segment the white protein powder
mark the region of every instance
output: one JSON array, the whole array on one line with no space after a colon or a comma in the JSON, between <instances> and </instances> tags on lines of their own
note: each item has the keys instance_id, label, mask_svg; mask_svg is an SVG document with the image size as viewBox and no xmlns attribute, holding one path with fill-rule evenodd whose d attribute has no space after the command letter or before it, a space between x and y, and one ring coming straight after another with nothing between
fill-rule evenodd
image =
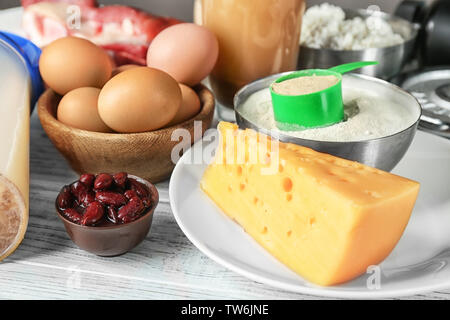
<instances>
[{"instance_id":1,"label":"white protein powder","mask_svg":"<svg viewBox=\"0 0 450 320\"><path fill-rule=\"evenodd\" d=\"M256 92L249 96L248 98L239 109L242 116L256 125L267 130L272 130L279 133L305 139L320 141L331 141L338 142L359 141L384 137L394 134L408 128L417 120L418 114L412 111L408 108L403 107L397 103L377 95L368 89L343 87L343 98L345 107L345 111L348 116L347 120L331 126L297 131L283 131L278 129L274 117L270 92L268 88ZM355 106L359 111L355 113Z\"/></svg>"},{"instance_id":2,"label":"white protein powder","mask_svg":"<svg viewBox=\"0 0 450 320\"><path fill-rule=\"evenodd\" d=\"M339 50L360 50L370 48L378 48L390 46L402 43L404 40L402 36L394 32L390 24L380 17L372 16L365 19L358 17L346 20L344 11L339 7L326 3L319 5L310 7L306 12L303 18L300 43L305 46L318 49L325 48Z\"/></svg>"},{"instance_id":3,"label":"white protein powder","mask_svg":"<svg viewBox=\"0 0 450 320\"><path fill-rule=\"evenodd\" d=\"M338 83L339 79L333 75L327 76L321 76L313 75L311 76L303 76L290 79L277 83L272 83L272 90L276 93L284 95L304 95L324 90Z\"/></svg>"}]
</instances>

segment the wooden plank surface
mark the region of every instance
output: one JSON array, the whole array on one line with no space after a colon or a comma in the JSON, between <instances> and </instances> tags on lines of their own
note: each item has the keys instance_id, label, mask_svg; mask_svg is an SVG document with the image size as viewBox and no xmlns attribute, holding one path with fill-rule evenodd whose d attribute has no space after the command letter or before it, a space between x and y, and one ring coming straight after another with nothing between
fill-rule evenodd
<instances>
[{"instance_id":1,"label":"wooden plank surface","mask_svg":"<svg viewBox=\"0 0 450 320\"><path fill-rule=\"evenodd\" d=\"M171 213L168 196L168 181L157 185L160 195L160 203L156 210L151 232L141 245L125 255L111 258L98 257L78 249L69 238L61 221L57 218L54 207L54 200L61 186L75 180L77 176L70 168L48 139L41 127L36 112L31 120L31 145L30 156L31 172L30 195L30 219L26 237L17 251L9 258L0 264L0 298L54 299L63 298L100 299L121 298L125 299L148 298L238 299L289 298L309 298L311 297L284 292L250 281L220 266L205 256L189 242L177 225Z\"/></svg>"},{"instance_id":2,"label":"wooden plank surface","mask_svg":"<svg viewBox=\"0 0 450 320\"><path fill-rule=\"evenodd\" d=\"M316 299L325 297L308 296L278 290L249 280L226 269L211 260L194 247L178 227L171 213L168 195L168 181L157 185L160 195L160 203L156 210L151 231L143 243L127 254L110 258L98 257L78 249L69 238L61 221L57 218L54 207L54 200L60 187L76 179L76 175L49 141L41 127L36 112L31 120L31 174L30 195L31 209L28 231L22 244L12 256L0 264L0 299L7 299L186 299ZM412 299L450 299L450 290L408 297Z\"/></svg>"}]
</instances>

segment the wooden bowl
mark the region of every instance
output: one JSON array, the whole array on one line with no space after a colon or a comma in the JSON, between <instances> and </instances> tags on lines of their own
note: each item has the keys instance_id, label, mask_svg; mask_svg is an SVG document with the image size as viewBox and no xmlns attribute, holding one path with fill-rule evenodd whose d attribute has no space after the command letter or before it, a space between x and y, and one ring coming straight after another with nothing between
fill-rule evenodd
<instances>
[{"instance_id":1,"label":"wooden bowl","mask_svg":"<svg viewBox=\"0 0 450 320\"><path fill-rule=\"evenodd\" d=\"M197 85L194 89L199 96L202 106L200 112L194 117L182 123L173 126L150 132L125 134L121 133L101 133L82 130L65 125L56 119L56 111L61 97L52 90L48 88L38 101L38 114L43 128L47 135L55 146L78 174L87 173L97 174L103 172L111 173L123 171L140 177L154 183L167 179L170 175L175 165L171 159L172 150L180 141L172 141L171 137L174 130L183 128L189 131L191 139L190 144L194 144L194 121L202 121L201 136L210 127L214 113L215 100L212 92L202 85Z\"/></svg>"}]
</instances>

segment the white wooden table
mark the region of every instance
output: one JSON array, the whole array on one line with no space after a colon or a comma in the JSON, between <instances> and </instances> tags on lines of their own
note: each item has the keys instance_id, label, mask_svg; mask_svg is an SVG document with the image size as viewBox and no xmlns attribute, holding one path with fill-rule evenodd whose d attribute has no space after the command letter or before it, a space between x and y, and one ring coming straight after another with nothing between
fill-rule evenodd
<instances>
[{"instance_id":1,"label":"white wooden table","mask_svg":"<svg viewBox=\"0 0 450 320\"><path fill-rule=\"evenodd\" d=\"M7 299L189 299L307 299L323 298L302 295L281 291L249 280L222 267L204 255L185 237L172 216L168 195L168 181L156 185L160 194L160 202L154 214L154 219L151 231L143 243L125 255L109 258L99 257L78 249L69 238L62 223L55 214L54 201L61 186L75 180L77 176L47 138L35 112L31 121L31 148L30 219L25 239L15 253L0 264L0 298ZM450 290L442 292L435 292L420 296L412 296L413 299L427 298L446 299L450 298Z\"/></svg>"},{"instance_id":2,"label":"white wooden table","mask_svg":"<svg viewBox=\"0 0 450 320\"><path fill-rule=\"evenodd\" d=\"M172 215L168 197L168 181L156 185L160 193L160 202L154 214L153 224L149 234L142 244L127 254L111 258L102 258L78 249L69 238L62 223L55 214L54 201L61 186L75 180L77 176L47 138L40 124L36 112L31 121L31 151L30 215L29 226L24 241L13 255L0 264L0 298L51 299L64 299L68 298L81 299L160 299L165 298L222 299L311 298L276 290L248 280L220 266L205 256L191 244L179 228Z\"/></svg>"},{"instance_id":3,"label":"white wooden table","mask_svg":"<svg viewBox=\"0 0 450 320\"><path fill-rule=\"evenodd\" d=\"M78 249L70 239L55 212L54 201L61 186L75 180L77 176L53 146L42 129L36 111L31 118L31 150L30 217L28 229L24 241L13 255L0 263L0 299L258 299L315 299L324 297L308 296L281 291L249 280L222 267L201 253L184 235L177 225L172 215L168 195L168 181L156 185L160 193L160 202L155 212L151 230L144 242L127 254L118 257L104 258L93 255ZM450 290L409 297L413 299L450 299ZM14 16L10 15L8 19L16 24ZM0 30L7 19L0 20Z\"/></svg>"}]
</instances>

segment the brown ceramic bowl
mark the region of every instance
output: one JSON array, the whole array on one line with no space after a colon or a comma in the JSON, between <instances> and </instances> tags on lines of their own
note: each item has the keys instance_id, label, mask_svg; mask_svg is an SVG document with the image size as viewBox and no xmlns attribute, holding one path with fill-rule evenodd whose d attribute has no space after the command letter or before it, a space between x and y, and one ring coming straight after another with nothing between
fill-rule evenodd
<instances>
[{"instance_id":1,"label":"brown ceramic bowl","mask_svg":"<svg viewBox=\"0 0 450 320\"><path fill-rule=\"evenodd\" d=\"M91 253L101 256L115 256L123 254L134 248L144 240L148 233L152 224L153 214L159 200L159 195L155 186L147 181L132 175L128 176L134 178L148 187L151 193L152 207L138 219L129 223L106 226L83 226L72 222L66 219L59 211L55 202L56 211L58 216L62 221L68 234L74 243L82 249Z\"/></svg>"},{"instance_id":2,"label":"brown ceramic bowl","mask_svg":"<svg viewBox=\"0 0 450 320\"><path fill-rule=\"evenodd\" d=\"M129 134L115 133L101 133L82 130L67 126L56 119L56 111L61 97L49 88L38 100L38 113L43 128L52 142L76 172L80 174L87 172L93 173L110 172L119 172L124 171L155 183L163 180L169 177L175 165L171 159L171 153L173 149L180 141L172 141L171 137L174 130L183 128L189 131L191 139L190 143L194 144L194 121L201 121L202 125L201 136L197 134L196 138L199 139L210 126L213 118L215 101L212 92L202 85L197 85L194 89L199 96L202 106L200 112L194 117L176 125L149 132Z\"/></svg>"}]
</instances>

